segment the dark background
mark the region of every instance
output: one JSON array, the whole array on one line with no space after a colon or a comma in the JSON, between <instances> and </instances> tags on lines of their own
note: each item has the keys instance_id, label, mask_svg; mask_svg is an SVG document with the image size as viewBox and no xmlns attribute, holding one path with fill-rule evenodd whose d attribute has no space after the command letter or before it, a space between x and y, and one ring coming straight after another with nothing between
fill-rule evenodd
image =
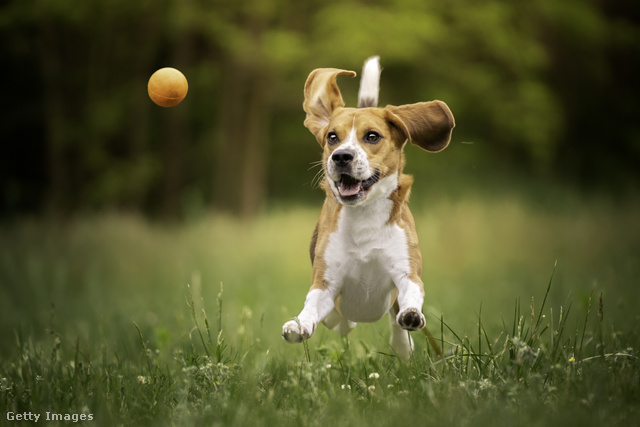
<instances>
[{"instance_id":1,"label":"dark background","mask_svg":"<svg viewBox=\"0 0 640 427\"><path fill-rule=\"evenodd\" d=\"M434 156L409 148L408 171L424 180L438 180L437 185L420 186L426 191L515 191L535 181L541 189L559 186L581 194L599 193L624 198L637 194L640 172L640 126L638 100L640 17L637 2L579 0L503 1L323 0L300 1L144 0L12 0L0 5L0 53L4 76L0 121L0 215L5 218L27 215L65 217L107 210L134 211L153 218L182 219L217 210L249 217L272 205L308 202L323 195L312 188L320 149L303 125L302 90L309 71L320 66L359 70L367 57L380 54L383 67L381 105L441 99L448 103L458 121L449 150ZM156 68L175 66L185 74L190 84L188 97L176 108L164 109L152 104L146 93L147 80ZM347 105L354 106L358 80L343 78L340 83Z\"/></svg>"}]
</instances>

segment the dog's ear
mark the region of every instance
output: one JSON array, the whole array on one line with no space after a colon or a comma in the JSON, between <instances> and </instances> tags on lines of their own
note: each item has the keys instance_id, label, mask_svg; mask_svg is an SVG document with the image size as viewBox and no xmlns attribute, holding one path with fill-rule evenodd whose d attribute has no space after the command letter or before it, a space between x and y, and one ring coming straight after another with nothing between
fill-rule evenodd
<instances>
[{"instance_id":1,"label":"dog's ear","mask_svg":"<svg viewBox=\"0 0 640 427\"><path fill-rule=\"evenodd\" d=\"M340 75L355 77L356 73L352 71L343 70L331 68L323 68L312 71L306 82L304 90L304 100L303 107L306 114L306 118L304 124L316 137L322 146L323 138L321 132L325 126L329 123L331 115L337 108L341 108L345 105L336 82L337 77Z\"/></svg>"},{"instance_id":2,"label":"dog's ear","mask_svg":"<svg viewBox=\"0 0 640 427\"><path fill-rule=\"evenodd\" d=\"M430 152L439 152L448 146L455 123L454 118L449 108L443 101L434 101L398 106L386 105L388 120L402 131L409 140L414 144Z\"/></svg>"}]
</instances>

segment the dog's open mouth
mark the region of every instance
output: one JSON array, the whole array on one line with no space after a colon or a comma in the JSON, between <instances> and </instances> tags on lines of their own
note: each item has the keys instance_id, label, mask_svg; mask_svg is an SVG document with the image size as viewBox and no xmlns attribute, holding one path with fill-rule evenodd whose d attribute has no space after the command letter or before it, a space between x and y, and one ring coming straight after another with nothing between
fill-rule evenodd
<instances>
[{"instance_id":1,"label":"dog's open mouth","mask_svg":"<svg viewBox=\"0 0 640 427\"><path fill-rule=\"evenodd\" d=\"M346 199L360 197L380 179L380 172L376 170L374 174L369 178L365 180L358 180L347 174L342 174L340 177L340 181L336 182L336 185L340 196Z\"/></svg>"}]
</instances>

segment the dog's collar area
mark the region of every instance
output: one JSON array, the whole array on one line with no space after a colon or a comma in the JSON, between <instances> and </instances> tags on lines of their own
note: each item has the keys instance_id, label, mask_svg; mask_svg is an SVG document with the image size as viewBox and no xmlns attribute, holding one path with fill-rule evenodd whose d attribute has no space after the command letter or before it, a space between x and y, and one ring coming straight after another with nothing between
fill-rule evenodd
<instances>
[{"instance_id":1,"label":"dog's collar area","mask_svg":"<svg viewBox=\"0 0 640 427\"><path fill-rule=\"evenodd\" d=\"M380 178L380 171L376 170L372 176L365 180L358 180L347 174L340 175L340 180L335 183L339 194L343 200L348 201L356 200L364 195Z\"/></svg>"}]
</instances>

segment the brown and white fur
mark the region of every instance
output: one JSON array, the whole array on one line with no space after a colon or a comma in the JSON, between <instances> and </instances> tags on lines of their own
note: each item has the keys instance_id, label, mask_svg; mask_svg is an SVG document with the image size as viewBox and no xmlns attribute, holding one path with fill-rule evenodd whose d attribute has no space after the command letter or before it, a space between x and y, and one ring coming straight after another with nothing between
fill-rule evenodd
<instances>
[{"instance_id":1,"label":"brown and white fur","mask_svg":"<svg viewBox=\"0 0 640 427\"><path fill-rule=\"evenodd\" d=\"M323 150L322 164L325 178L322 184L326 197L311 243L312 283L301 312L296 318L284 324L282 334L288 342L299 342L312 336L319 322L345 336L360 322L374 322L390 312L391 334L390 345L402 359L409 359L413 349L413 343L407 331L419 330L426 325L422 312L424 289L421 278L422 262L414 220L408 206L412 177L402 173L405 162L403 148L407 140L431 153L441 151L448 145L454 125L454 118L447 105L439 100L377 109L380 69L378 56L365 61L359 97L359 108L346 108L336 81L339 75L354 77L356 72L329 68L315 69L305 83L303 108L306 113L304 124L316 137Z\"/></svg>"}]
</instances>

